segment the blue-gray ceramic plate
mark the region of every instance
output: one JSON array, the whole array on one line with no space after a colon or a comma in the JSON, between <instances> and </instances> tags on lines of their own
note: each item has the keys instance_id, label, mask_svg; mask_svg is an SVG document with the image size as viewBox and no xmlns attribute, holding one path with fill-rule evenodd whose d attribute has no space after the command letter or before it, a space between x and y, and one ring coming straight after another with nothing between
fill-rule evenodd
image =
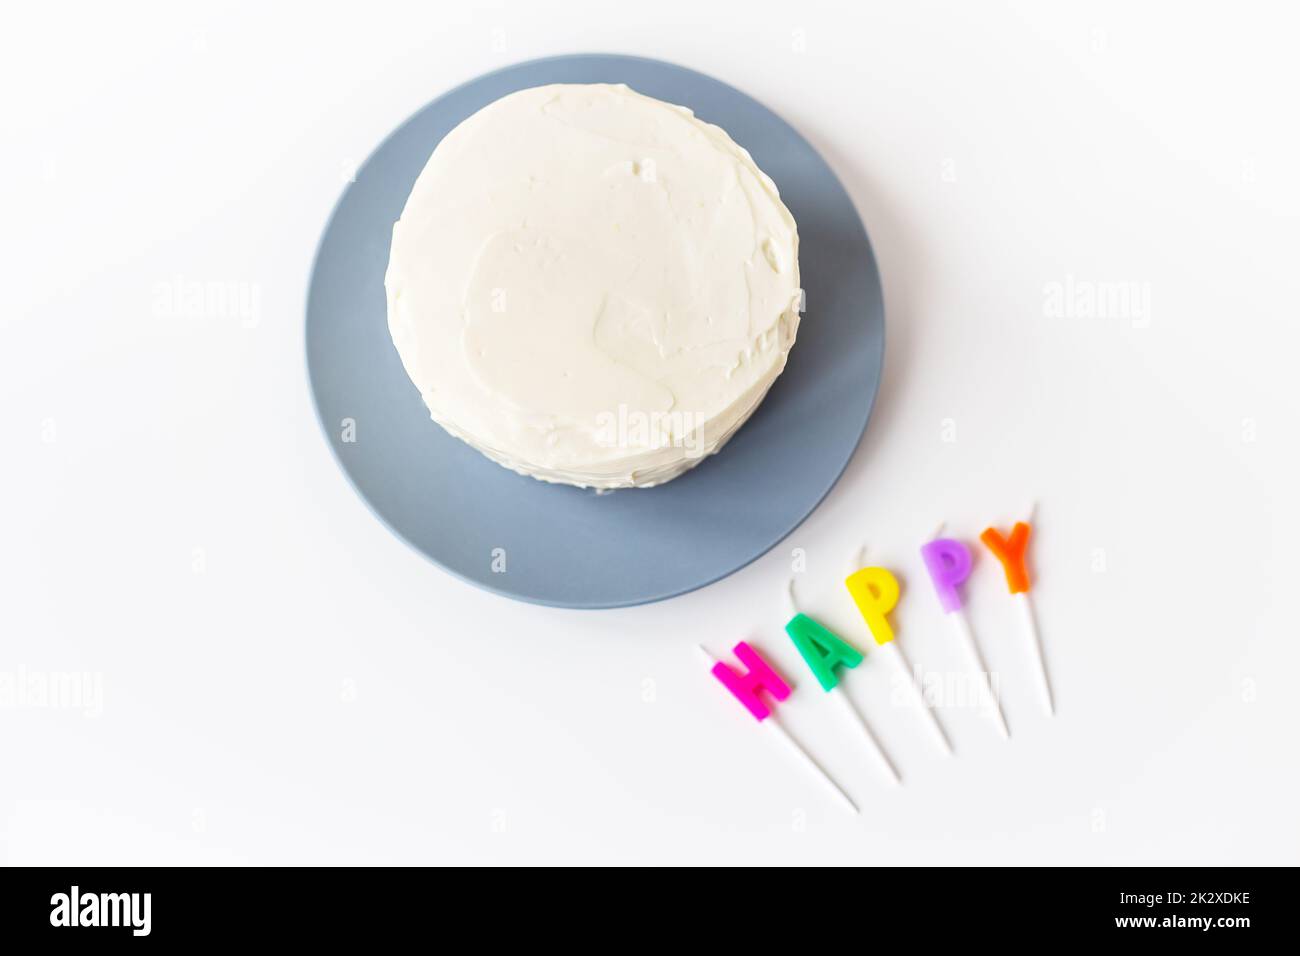
<instances>
[{"instance_id":1,"label":"blue-gray ceramic plate","mask_svg":"<svg viewBox=\"0 0 1300 956\"><path fill-rule=\"evenodd\" d=\"M388 137L363 166L338 203L320 241L307 299L306 344L310 385L326 437L344 471L377 516L415 549L460 578L510 598L563 607L603 609L671 598L728 576L770 549L806 519L842 474L864 431L877 389L885 343L881 284L869 240L849 197L824 160L792 127L747 95L705 75L659 61L616 55L572 55L527 62L480 77L437 98ZM807 307L787 367L758 411L718 454L665 486L603 494L539 482L496 465L434 424L401 364L387 329L384 280L392 228L420 171L443 136L475 111L513 91L547 83L625 83L641 93L687 107L726 130L774 180L799 227L801 276Z\"/></svg>"}]
</instances>

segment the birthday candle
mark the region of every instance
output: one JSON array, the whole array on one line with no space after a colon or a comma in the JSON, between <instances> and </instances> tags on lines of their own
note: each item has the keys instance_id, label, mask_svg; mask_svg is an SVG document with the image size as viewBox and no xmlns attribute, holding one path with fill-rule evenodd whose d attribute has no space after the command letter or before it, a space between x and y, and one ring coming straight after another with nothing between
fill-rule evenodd
<instances>
[{"instance_id":1,"label":"birthday candle","mask_svg":"<svg viewBox=\"0 0 1300 956\"><path fill-rule=\"evenodd\" d=\"M746 643L742 641L734 647L734 654L747 666L747 672L741 673L715 658L702 646L698 646L701 653L711 663L711 672L763 726L767 726L791 748L855 814L859 813L858 807L844 790L795 738L781 724L772 710L759 695L760 690L765 691L779 702L789 698L790 688L771 666Z\"/></svg>"},{"instance_id":2,"label":"birthday candle","mask_svg":"<svg viewBox=\"0 0 1300 956\"><path fill-rule=\"evenodd\" d=\"M1029 523L1019 522L1013 528L1009 537L1004 539L995 528L990 527L981 534L980 539L999 561L1003 567L1009 591L1020 608L1033 653L1039 670L1046 712L1050 717L1054 712L1054 701L1043 652L1041 638L1030 596L1030 581L1026 566L1026 553L1031 527Z\"/></svg>"},{"instance_id":3,"label":"birthday candle","mask_svg":"<svg viewBox=\"0 0 1300 956\"><path fill-rule=\"evenodd\" d=\"M864 716L841 685L841 675L838 668L854 669L863 661L862 653L824 626L797 610L785 626L786 631L825 692L840 701L868 741L881 764L894 781L901 783L901 776L883 749ZM793 604L793 581L790 596Z\"/></svg>"},{"instance_id":4,"label":"birthday candle","mask_svg":"<svg viewBox=\"0 0 1300 956\"><path fill-rule=\"evenodd\" d=\"M845 584L876 642L911 687L921 712L928 716L928 721L946 752L951 753L953 749L950 740L925 696L910 664L889 623L887 615L896 606L900 592L898 581L890 571L879 567L863 567L846 577Z\"/></svg>"},{"instance_id":5,"label":"birthday candle","mask_svg":"<svg viewBox=\"0 0 1300 956\"><path fill-rule=\"evenodd\" d=\"M922 546L921 555L934 584L942 609L951 619L977 670L982 676L1000 729L1004 737L1009 737L1009 732L1001 705L994 691L988 671L964 610L960 587L970 575L972 562L971 555L965 544L953 539L940 537Z\"/></svg>"}]
</instances>

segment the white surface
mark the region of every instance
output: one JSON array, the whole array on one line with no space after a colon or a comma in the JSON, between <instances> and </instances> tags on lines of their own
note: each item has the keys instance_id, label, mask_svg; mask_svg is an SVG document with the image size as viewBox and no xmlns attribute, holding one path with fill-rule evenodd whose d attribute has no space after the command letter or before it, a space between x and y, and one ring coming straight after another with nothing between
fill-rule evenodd
<instances>
[{"instance_id":1,"label":"white surface","mask_svg":"<svg viewBox=\"0 0 1300 956\"><path fill-rule=\"evenodd\" d=\"M5 288L0 374L5 416L0 673L92 672L102 683L102 713L12 703L0 712L0 852L8 863L555 861L1202 863L1300 862L1295 684L1300 652L1292 611L1297 577L1297 144L1295 18L1282 7L1097 4L1049 14L1038 4L773 5L767 16L690 4L586 4L558 15L550 5L217 11L21 8L0 35ZM840 485L798 533L753 566L702 592L639 610L568 612L513 604L452 581L387 534L350 490L320 436L304 379L301 313L314 244L352 166L407 115L452 84L513 60L580 50L631 52L674 60L730 81L787 117L829 158L868 223L885 280L890 332L884 387L865 441ZM958 754L940 756L905 691L893 713L887 664L871 654L852 691L906 779L888 786L782 634L781 593L801 548L800 605L866 648L868 640L840 580L859 543L905 579L895 625L916 667L960 675L966 664L925 582L917 548L939 518L969 541L990 521L1006 527L1032 497L1040 502L1030 560L1057 717L1043 717L1032 657L995 562L980 554L969 588L971 618L1000 681L1012 737L1005 743L978 708L940 708ZM693 644L721 649L745 637L799 685L782 718L865 809L852 819L793 764L783 768L746 714L705 671ZM1060 293L1137 282L1136 310L1061 308Z\"/></svg>"},{"instance_id":2,"label":"white surface","mask_svg":"<svg viewBox=\"0 0 1300 956\"><path fill-rule=\"evenodd\" d=\"M720 127L693 118L691 111L612 84L560 85L518 91L487 106L446 135L420 174L396 224L386 278L389 328L406 370L438 424L508 468L545 480L606 489L652 486L671 480L719 449L751 415L783 369L798 328L800 295L797 228L771 180Z\"/></svg>"}]
</instances>

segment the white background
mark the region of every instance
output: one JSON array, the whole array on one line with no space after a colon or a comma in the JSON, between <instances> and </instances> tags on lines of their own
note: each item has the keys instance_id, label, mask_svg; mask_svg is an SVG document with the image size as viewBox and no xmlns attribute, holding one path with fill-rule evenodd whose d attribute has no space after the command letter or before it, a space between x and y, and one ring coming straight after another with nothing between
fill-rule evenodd
<instances>
[{"instance_id":1,"label":"white background","mask_svg":"<svg viewBox=\"0 0 1300 956\"><path fill-rule=\"evenodd\" d=\"M0 510L0 857L10 864L455 862L1300 863L1297 748L1297 336L1300 197L1295 18L1280 4L710 4L656 3L384 4L107 9L24 4L0 34L3 123L3 498ZM568 612L515 604L454 581L390 535L353 494L322 439L306 387L302 340L305 291L316 240L353 167L406 116L456 83L520 59L573 51L629 51L707 71L765 102L811 139L847 185L875 244L887 291L888 347L882 392L864 442L836 490L794 536L733 578L665 604L611 612ZM808 561L798 585L804 608L865 647L865 632L840 582L859 543L905 579L895 625L914 662L940 677L959 678L966 666L921 571L917 548L941 517L970 541L988 523L1007 525L1038 499L1031 566L1060 713L1043 717L1022 636L995 563L982 554L971 582L971 617L1002 683L1013 739L1004 743L978 708L944 709L959 755L942 758L914 711L892 702L888 663L873 655L848 683L906 776L891 789L784 637L781 592L799 547ZM705 672L693 644L719 652L750 638L799 686L781 713L865 807L848 815ZM44 706L18 687L66 671L83 674L96 706ZM1134 315L1089 305L1086 297L1123 282L1150 298ZM172 294L197 284L250 297L191 308ZM1082 296L1058 310L1052 289Z\"/></svg>"}]
</instances>

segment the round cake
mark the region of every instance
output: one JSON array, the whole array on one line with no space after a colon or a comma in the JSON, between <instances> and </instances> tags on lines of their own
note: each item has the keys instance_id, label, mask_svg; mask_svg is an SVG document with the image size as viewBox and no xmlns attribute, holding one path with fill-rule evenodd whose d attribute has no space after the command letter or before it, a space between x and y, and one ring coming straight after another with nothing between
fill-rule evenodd
<instances>
[{"instance_id":1,"label":"round cake","mask_svg":"<svg viewBox=\"0 0 1300 956\"><path fill-rule=\"evenodd\" d=\"M624 85L547 85L510 94L469 117L442 140L418 178L394 231L386 282L390 333L406 370L437 424L502 465L545 481L604 489L653 486L675 478L721 447L756 409L784 366L799 325L798 231L773 182L721 128L697 120L690 110L636 93Z\"/></svg>"}]
</instances>

